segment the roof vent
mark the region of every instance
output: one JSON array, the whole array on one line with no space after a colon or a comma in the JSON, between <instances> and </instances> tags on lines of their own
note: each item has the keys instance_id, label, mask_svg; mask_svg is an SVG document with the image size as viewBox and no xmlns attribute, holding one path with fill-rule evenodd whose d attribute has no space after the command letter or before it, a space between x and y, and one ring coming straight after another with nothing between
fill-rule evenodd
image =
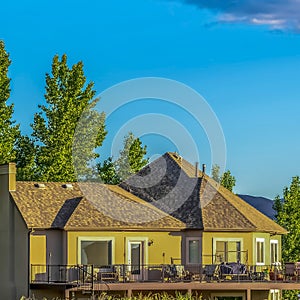
<instances>
[{"instance_id":1,"label":"roof vent","mask_svg":"<svg viewBox=\"0 0 300 300\"><path fill-rule=\"evenodd\" d=\"M203 176L205 174L206 168L206 164L202 164L202 168Z\"/></svg>"},{"instance_id":2,"label":"roof vent","mask_svg":"<svg viewBox=\"0 0 300 300\"><path fill-rule=\"evenodd\" d=\"M180 162L178 163L182 163L182 156L181 156L176 152L174 154L173 152L173 156Z\"/></svg>"},{"instance_id":3,"label":"roof vent","mask_svg":"<svg viewBox=\"0 0 300 300\"><path fill-rule=\"evenodd\" d=\"M70 183L65 183L67 184L63 184L62 187L68 189L73 189L73 185Z\"/></svg>"},{"instance_id":4,"label":"roof vent","mask_svg":"<svg viewBox=\"0 0 300 300\"><path fill-rule=\"evenodd\" d=\"M40 189L45 189L46 187L44 183L35 183L34 186Z\"/></svg>"}]
</instances>

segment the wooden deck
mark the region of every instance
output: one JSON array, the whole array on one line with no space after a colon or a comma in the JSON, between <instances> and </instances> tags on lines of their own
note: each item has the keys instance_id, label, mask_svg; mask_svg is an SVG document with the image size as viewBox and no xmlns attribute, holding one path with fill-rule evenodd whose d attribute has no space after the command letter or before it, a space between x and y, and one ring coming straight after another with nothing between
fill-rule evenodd
<instances>
[{"instance_id":1,"label":"wooden deck","mask_svg":"<svg viewBox=\"0 0 300 300\"><path fill-rule=\"evenodd\" d=\"M231 282L225 281L227 282L139 282L117 283L96 283L93 285L76 287L66 290L66 299L69 299L70 292L83 291L83 290L93 292L99 291L108 292L124 292L127 296L131 296L133 292L141 292L145 291L149 292L170 291L180 291L184 293L189 293L205 291L246 291L247 299L251 299L251 291L260 291L273 289L282 290L300 290L300 283L290 282L276 282L272 281L262 282Z\"/></svg>"}]
</instances>

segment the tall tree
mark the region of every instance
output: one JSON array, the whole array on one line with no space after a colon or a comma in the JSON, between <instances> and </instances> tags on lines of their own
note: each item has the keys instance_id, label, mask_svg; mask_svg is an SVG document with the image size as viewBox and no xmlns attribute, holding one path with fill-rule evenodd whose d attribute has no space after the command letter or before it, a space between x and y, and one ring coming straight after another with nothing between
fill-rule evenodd
<instances>
[{"instance_id":1,"label":"tall tree","mask_svg":"<svg viewBox=\"0 0 300 300\"><path fill-rule=\"evenodd\" d=\"M17 180L22 181L32 181L38 179L35 175L35 146L33 141L27 136L21 136L17 138L16 149L16 158L17 176Z\"/></svg>"},{"instance_id":2,"label":"tall tree","mask_svg":"<svg viewBox=\"0 0 300 300\"><path fill-rule=\"evenodd\" d=\"M285 187L283 191L283 200L278 196L275 198L273 207L276 212L276 219L277 223L286 229L289 233L282 237L282 260L285 262L295 262L300 261L300 180L298 176L292 178L291 183L289 187ZM299 291L284 291L283 295L284 295L283 299L298 299L297 294L299 294Z\"/></svg>"},{"instance_id":3,"label":"tall tree","mask_svg":"<svg viewBox=\"0 0 300 300\"><path fill-rule=\"evenodd\" d=\"M233 176L229 170L225 171L221 177L220 184L226 188L230 191L232 192L235 185L236 181L235 177Z\"/></svg>"},{"instance_id":4,"label":"tall tree","mask_svg":"<svg viewBox=\"0 0 300 300\"><path fill-rule=\"evenodd\" d=\"M7 102L10 96L10 80L8 76L8 69L11 63L9 58L9 54L6 52L4 42L0 40L0 164L8 163L15 160L16 156L15 147L16 140L20 133L19 129L19 125L13 125L16 123L12 119L14 108L13 104L7 106Z\"/></svg>"},{"instance_id":5,"label":"tall tree","mask_svg":"<svg viewBox=\"0 0 300 300\"><path fill-rule=\"evenodd\" d=\"M214 180L219 183L221 179L220 174L220 166L216 164L215 163L212 167L212 170L211 175Z\"/></svg>"},{"instance_id":6,"label":"tall tree","mask_svg":"<svg viewBox=\"0 0 300 300\"><path fill-rule=\"evenodd\" d=\"M101 164L100 162L97 166L99 175L102 181L106 184L112 184L114 185L120 183L120 179L116 171L115 163L113 161L112 157L107 158L109 159L103 160L105 161Z\"/></svg>"},{"instance_id":7,"label":"tall tree","mask_svg":"<svg viewBox=\"0 0 300 300\"><path fill-rule=\"evenodd\" d=\"M214 164L212 168L211 175L214 180L219 183L230 191L232 192L235 185L236 181L235 177L231 174L230 170L225 171L221 176L220 173L220 166L216 164Z\"/></svg>"},{"instance_id":8,"label":"tall tree","mask_svg":"<svg viewBox=\"0 0 300 300\"><path fill-rule=\"evenodd\" d=\"M74 163L81 167L81 176L92 173L88 165L90 160L98 157L94 150L102 144L106 134L104 121L105 117L103 113L99 114L93 109L99 99L93 99L95 95L94 84L91 82L87 84L83 69L83 63L79 62L69 68L67 64L67 56L63 54L61 61L57 55L53 58L51 74L46 74L46 92L45 97L47 105L40 105L40 112L35 114L32 126L33 130L33 136L37 145L36 154L37 175L39 180L48 181L77 181L77 175L74 167ZM96 135L93 140L89 140L90 135L89 129L92 124L92 131L97 130ZM73 142L76 132L77 143L74 148ZM75 148L77 155L74 160L72 155ZM76 128L79 120L81 120L79 128Z\"/></svg>"},{"instance_id":9,"label":"tall tree","mask_svg":"<svg viewBox=\"0 0 300 300\"><path fill-rule=\"evenodd\" d=\"M147 150L147 146L142 146L142 143L140 139L135 137L131 131L124 139L124 147L120 152L120 156L116 162L116 170L119 177L121 181L125 180L131 175L137 172L148 163L149 159L145 157Z\"/></svg>"}]
</instances>

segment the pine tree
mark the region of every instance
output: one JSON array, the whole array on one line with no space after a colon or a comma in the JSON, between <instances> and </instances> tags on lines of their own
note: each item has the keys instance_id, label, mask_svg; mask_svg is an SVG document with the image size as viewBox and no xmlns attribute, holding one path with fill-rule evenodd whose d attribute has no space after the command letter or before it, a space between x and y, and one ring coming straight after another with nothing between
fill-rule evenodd
<instances>
[{"instance_id":1,"label":"pine tree","mask_svg":"<svg viewBox=\"0 0 300 300\"><path fill-rule=\"evenodd\" d=\"M88 165L89 161L98 157L98 154L94 152L95 148L101 146L106 134L104 122L105 118L104 113L100 114L93 109L99 99L93 99L95 95L92 82L86 84L86 78L83 71L83 62L78 62L69 68L67 64L67 56L63 55L60 61L57 55L53 57L52 68L52 74L46 74L46 92L45 96L47 105L40 105L40 112L35 114L32 126L36 145L36 157L37 175L40 181L76 181L78 175L87 177L92 175L92 171ZM74 164L80 168L80 174L76 174L78 168L75 171ZM74 140L76 132L76 144L74 145ZM77 125L80 119L80 126Z\"/></svg>"},{"instance_id":2,"label":"pine tree","mask_svg":"<svg viewBox=\"0 0 300 300\"><path fill-rule=\"evenodd\" d=\"M8 76L8 69L11 63L9 58L9 54L6 52L4 42L0 40L0 164L2 164L10 162L15 161L16 155L15 149L14 149L17 137L20 136L19 125L14 125L15 122L12 119L14 108L13 104L7 106L7 102L10 96L10 80Z\"/></svg>"}]
</instances>

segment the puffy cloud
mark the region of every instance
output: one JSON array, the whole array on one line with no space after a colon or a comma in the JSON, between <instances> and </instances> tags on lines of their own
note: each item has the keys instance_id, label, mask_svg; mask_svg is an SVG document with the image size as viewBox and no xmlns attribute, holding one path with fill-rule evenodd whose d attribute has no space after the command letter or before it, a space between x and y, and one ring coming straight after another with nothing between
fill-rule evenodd
<instances>
[{"instance_id":1,"label":"puffy cloud","mask_svg":"<svg viewBox=\"0 0 300 300\"><path fill-rule=\"evenodd\" d=\"M232 23L246 23L256 25L264 25L268 26L272 29L291 29L296 31L300 31L300 0L181 0L185 3L192 4L202 9L208 9L216 12L218 21Z\"/></svg>"}]
</instances>

